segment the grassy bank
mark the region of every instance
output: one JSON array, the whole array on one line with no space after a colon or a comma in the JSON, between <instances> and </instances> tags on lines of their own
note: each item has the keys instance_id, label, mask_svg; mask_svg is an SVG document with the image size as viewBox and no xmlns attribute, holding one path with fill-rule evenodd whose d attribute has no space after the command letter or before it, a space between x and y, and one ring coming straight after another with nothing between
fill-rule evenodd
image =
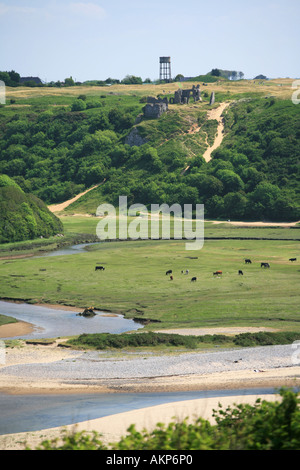
<instances>
[{"instance_id":1,"label":"grassy bank","mask_svg":"<svg viewBox=\"0 0 300 470\"><path fill-rule=\"evenodd\" d=\"M154 320L159 323L148 323L146 329L163 328L241 326L266 326L287 331L300 331L300 322L297 314L299 303L299 262L292 263L288 260L299 253L300 243L292 240L206 240L201 251L187 251L183 240L145 240L104 243L91 246L87 253L59 257L0 260L0 297L5 298L23 299L34 302L56 303L84 307L89 306L122 313L129 318L137 317L146 320ZM271 269L261 268L260 262L270 262ZM95 265L104 265L105 271L95 271ZM222 277L212 276L216 270L223 270ZM252 265L245 265L244 258L252 258ZM173 272L173 282L166 273L170 268ZM244 276L237 275L239 269L243 270ZM197 277L197 282L190 282L193 276ZM187 268L190 275L182 274Z\"/></svg>"}]
</instances>

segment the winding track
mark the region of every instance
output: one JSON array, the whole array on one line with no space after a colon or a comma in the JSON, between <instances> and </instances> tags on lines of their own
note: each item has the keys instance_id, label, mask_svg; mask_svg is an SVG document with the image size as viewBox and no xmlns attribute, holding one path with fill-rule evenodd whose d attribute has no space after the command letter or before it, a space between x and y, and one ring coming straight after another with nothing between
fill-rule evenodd
<instances>
[{"instance_id":1,"label":"winding track","mask_svg":"<svg viewBox=\"0 0 300 470\"><path fill-rule=\"evenodd\" d=\"M217 134L214 142L212 146L208 147L203 156L203 157L207 163L211 160L211 156L212 152L218 148L221 144L224 137L224 125L222 117L222 114L224 111L230 104L229 102L226 102L221 104L218 108L211 110L208 114L208 119L211 120L217 120L218 122Z\"/></svg>"}]
</instances>

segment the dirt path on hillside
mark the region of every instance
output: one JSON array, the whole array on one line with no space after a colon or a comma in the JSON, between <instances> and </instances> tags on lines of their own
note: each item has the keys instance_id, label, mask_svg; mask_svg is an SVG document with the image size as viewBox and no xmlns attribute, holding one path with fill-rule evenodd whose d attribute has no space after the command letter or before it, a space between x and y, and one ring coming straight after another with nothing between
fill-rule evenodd
<instances>
[{"instance_id":1,"label":"dirt path on hillside","mask_svg":"<svg viewBox=\"0 0 300 470\"><path fill-rule=\"evenodd\" d=\"M224 137L224 126L222 116L223 111L231 104L228 102L224 102L219 107L208 112L208 120L217 120L218 122L217 134L214 142L211 148L208 144L208 140L206 136L206 143L208 147L203 156L206 162L210 162L212 152L220 146ZM195 125L191 127L188 133L190 134L194 134L200 131L201 127ZM190 164L181 172L182 176L190 167Z\"/></svg>"},{"instance_id":2,"label":"dirt path on hillside","mask_svg":"<svg viewBox=\"0 0 300 470\"><path fill-rule=\"evenodd\" d=\"M217 120L218 122L217 134L214 142L213 145L206 150L203 156L203 157L207 163L211 160L211 156L212 152L220 146L224 137L224 127L222 115L223 111L231 104L227 102L228 103L222 103L218 108L211 110L208 114L208 120Z\"/></svg>"},{"instance_id":3,"label":"dirt path on hillside","mask_svg":"<svg viewBox=\"0 0 300 470\"><path fill-rule=\"evenodd\" d=\"M293 227L299 224L300 222L300 221L294 222L262 222L260 221L254 222L234 221L227 220L229 221L209 221L215 224L228 224L243 227L282 227L286 228Z\"/></svg>"},{"instance_id":4,"label":"dirt path on hillside","mask_svg":"<svg viewBox=\"0 0 300 470\"><path fill-rule=\"evenodd\" d=\"M99 184L98 184L87 190L68 200L62 203L48 206L48 209L52 212L58 212L62 211L71 204L80 198L87 193L91 191L99 186Z\"/></svg>"}]
</instances>

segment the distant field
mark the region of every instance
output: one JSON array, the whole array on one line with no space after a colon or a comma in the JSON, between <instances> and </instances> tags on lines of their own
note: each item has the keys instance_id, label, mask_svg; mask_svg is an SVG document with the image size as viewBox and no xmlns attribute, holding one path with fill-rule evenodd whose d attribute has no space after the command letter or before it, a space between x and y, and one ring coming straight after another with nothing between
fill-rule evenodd
<instances>
[{"instance_id":1,"label":"distant field","mask_svg":"<svg viewBox=\"0 0 300 470\"><path fill-rule=\"evenodd\" d=\"M168 93L172 93L180 87L184 89L191 88L194 83L198 84L199 82L185 82L181 83L175 82L175 83L156 85L151 84L137 85L113 85L109 87L89 86L80 86L57 88L36 88L22 87L14 88L6 87L6 99L16 98L17 99L28 99L44 97L60 97L64 96L73 98L81 94L85 94L88 96L93 96L101 94L110 94L114 93L127 94L134 94L143 96L148 94L153 95ZM292 88L293 79L284 78L267 81L262 80L223 81L212 83L207 83L206 86L200 83L201 89L208 92L214 91L219 93L238 94L253 93L266 94L270 94L283 99L290 99L293 91Z\"/></svg>"}]
</instances>

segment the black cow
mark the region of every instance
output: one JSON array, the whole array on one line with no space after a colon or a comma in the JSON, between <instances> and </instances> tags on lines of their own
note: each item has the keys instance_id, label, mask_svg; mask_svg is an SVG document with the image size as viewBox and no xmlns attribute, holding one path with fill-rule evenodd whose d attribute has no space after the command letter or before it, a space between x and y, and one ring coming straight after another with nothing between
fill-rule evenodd
<instances>
[{"instance_id":1,"label":"black cow","mask_svg":"<svg viewBox=\"0 0 300 470\"><path fill-rule=\"evenodd\" d=\"M267 268L271 268L270 267L269 263L261 263L261 267Z\"/></svg>"},{"instance_id":2,"label":"black cow","mask_svg":"<svg viewBox=\"0 0 300 470\"><path fill-rule=\"evenodd\" d=\"M191 282L193 282L197 281L197 277L193 277L191 280Z\"/></svg>"},{"instance_id":3,"label":"black cow","mask_svg":"<svg viewBox=\"0 0 300 470\"><path fill-rule=\"evenodd\" d=\"M243 275L243 271L241 270L239 270L238 273L239 275Z\"/></svg>"},{"instance_id":4,"label":"black cow","mask_svg":"<svg viewBox=\"0 0 300 470\"><path fill-rule=\"evenodd\" d=\"M170 270L166 272L166 275L168 275L172 274L172 270Z\"/></svg>"},{"instance_id":5,"label":"black cow","mask_svg":"<svg viewBox=\"0 0 300 470\"><path fill-rule=\"evenodd\" d=\"M252 263L250 259L245 259L245 264L251 264Z\"/></svg>"},{"instance_id":6,"label":"black cow","mask_svg":"<svg viewBox=\"0 0 300 470\"><path fill-rule=\"evenodd\" d=\"M102 266L96 266L95 268L95 272L97 270L103 270L104 272L105 268Z\"/></svg>"},{"instance_id":7,"label":"black cow","mask_svg":"<svg viewBox=\"0 0 300 470\"><path fill-rule=\"evenodd\" d=\"M293 262L297 261L297 258L293 258L289 259L289 261Z\"/></svg>"}]
</instances>

